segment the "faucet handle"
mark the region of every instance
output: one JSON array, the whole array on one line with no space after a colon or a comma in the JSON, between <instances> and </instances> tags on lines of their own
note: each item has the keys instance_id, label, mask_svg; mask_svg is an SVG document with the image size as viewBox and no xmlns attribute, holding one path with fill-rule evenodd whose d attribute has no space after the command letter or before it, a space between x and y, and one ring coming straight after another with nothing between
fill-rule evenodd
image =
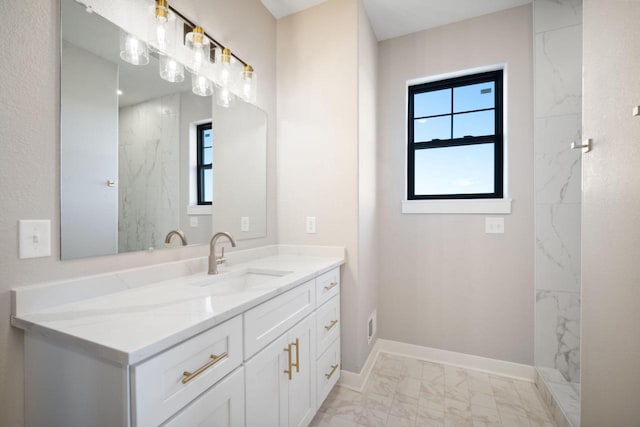
<instances>
[{"instance_id":1,"label":"faucet handle","mask_svg":"<svg viewBox=\"0 0 640 427\"><path fill-rule=\"evenodd\" d=\"M226 260L224 256L224 245L222 248L222 253L220 257L216 257L216 264L221 265L226 263Z\"/></svg>"}]
</instances>

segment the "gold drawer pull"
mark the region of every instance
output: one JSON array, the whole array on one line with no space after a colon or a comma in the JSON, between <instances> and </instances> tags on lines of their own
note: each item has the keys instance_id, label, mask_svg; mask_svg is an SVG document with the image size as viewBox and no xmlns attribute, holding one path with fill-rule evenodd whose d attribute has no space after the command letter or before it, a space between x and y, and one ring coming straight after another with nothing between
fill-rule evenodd
<instances>
[{"instance_id":1,"label":"gold drawer pull","mask_svg":"<svg viewBox=\"0 0 640 427\"><path fill-rule=\"evenodd\" d=\"M287 348L283 349L284 352L285 350L288 354L288 369L283 371L285 372L284 373L288 375L288 378L291 382L292 378L292 374L293 372L292 365L292 348L291 350L292 343L288 344Z\"/></svg>"},{"instance_id":2,"label":"gold drawer pull","mask_svg":"<svg viewBox=\"0 0 640 427\"><path fill-rule=\"evenodd\" d=\"M329 331L330 330L338 323L338 320L332 320L329 324L329 325L324 326L325 330Z\"/></svg>"},{"instance_id":3,"label":"gold drawer pull","mask_svg":"<svg viewBox=\"0 0 640 427\"><path fill-rule=\"evenodd\" d=\"M325 286L324 287L325 290L328 291L332 289L333 288L338 285L338 282L336 281L332 282L329 285Z\"/></svg>"},{"instance_id":4,"label":"gold drawer pull","mask_svg":"<svg viewBox=\"0 0 640 427\"><path fill-rule=\"evenodd\" d=\"M299 357L299 340L300 339L296 338L295 343L290 344L296 346L296 363L291 365L296 367L296 372L299 373L300 362Z\"/></svg>"},{"instance_id":5,"label":"gold drawer pull","mask_svg":"<svg viewBox=\"0 0 640 427\"><path fill-rule=\"evenodd\" d=\"M331 371L327 374L325 374L325 377L328 379L332 378L331 377L337 369L339 365L337 364L333 364L335 365L331 365Z\"/></svg>"},{"instance_id":6,"label":"gold drawer pull","mask_svg":"<svg viewBox=\"0 0 640 427\"><path fill-rule=\"evenodd\" d=\"M198 376L206 370L216 364L220 361L228 356L227 351L218 356L213 354L209 356L211 360L204 365L199 368L194 372L192 373L188 371L184 371L183 375L182 384L186 384Z\"/></svg>"}]
</instances>

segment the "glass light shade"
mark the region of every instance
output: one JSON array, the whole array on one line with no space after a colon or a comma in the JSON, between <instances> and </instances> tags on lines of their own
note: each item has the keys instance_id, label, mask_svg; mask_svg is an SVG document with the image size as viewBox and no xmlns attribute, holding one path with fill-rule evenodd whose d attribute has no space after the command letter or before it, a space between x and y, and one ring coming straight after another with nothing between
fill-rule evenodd
<instances>
[{"instance_id":1,"label":"glass light shade","mask_svg":"<svg viewBox=\"0 0 640 427\"><path fill-rule=\"evenodd\" d=\"M234 100L234 96L228 87L219 87L216 92L216 103L220 106L226 108L230 107L230 106Z\"/></svg>"},{"instance_id":2,"label":"glass light shade","mask_svg":"<svg viewBox=\"0 0 640 427\"><path fill-rule=\"evenodd\" d=\"M198 74L202 68L210 63L210 40L204 35L204 31L200 27L196 26L193 31L186 35L186 46L193 52L187 66L187 67L191 73Z\"/></svg>"},{"instance_id":3,"label":"glass light shade","mask_svg":"<svg viewBox=\"0 0 640 427\"><path fill-rule=\"evenodd\" d=\"M209 96L213 95L214 91L214 86L213 82L209 80L205 77L201 75L192 74L192 90L194 94L201 96Z\"/></svg>"},{"instance_id":4,"label":"glass light shade","mask_svg":"<svg viewBox=\"0 0 640 427\"><path fill-rule=\"evenodd\" d=\"M216 49L216 81L221 87L225 88L229 88L232 83L232 78L235 77L233 71L233 66L236 62L234 57L233 57L228 49L222 49L218 46Z\"/></svg>"},{"instance_id":5,"label":"glass light shade","mask_svg":"<svg viewBox=\"0 0 640 427\"><path fill-rule=\"evenodd\" d=\"M176 83L184 81L185 75L184 65L178 62L172 58L165 55L161 55L159 62L159 70L161 78L172 83Z\"/></svg>"},{"instance_id":6,"label":"glass light shade","mask_svg":"<svg viewBox=\"0 0 640 427\"><path fill-rule=\"evenodd\" d=\"M175 47L176 33L177 35L175 15L169 10L167 0L156 0L156 4L152 8L152 22L149 28L149 33L148 38L151 49L157 52L164 53L171 51Z\"/></svg>"},{"instance_id":7,"label":"glass light shade","mask_svg":"<svg viewBox=\"0 0 640 427\"><path fill-rule=\"evenodd\" d=\"M120 56L122 60L134 65L145 65L149 63L149 51L147 43L126 32L120 32Z\"/></svg>"},{"instance_id":8,"label":"glass light shade","mask_svg":"<svg viewBox=\"0 0 640 427\"><path fill-rule=\"evenodd\" d=\"M236 92L238 96L247 102L251 103L255 103L256 99L257 80L257 76L255 72L251 66L244 66L237 81L236 86Z\"/></svg>"}]
</instances>

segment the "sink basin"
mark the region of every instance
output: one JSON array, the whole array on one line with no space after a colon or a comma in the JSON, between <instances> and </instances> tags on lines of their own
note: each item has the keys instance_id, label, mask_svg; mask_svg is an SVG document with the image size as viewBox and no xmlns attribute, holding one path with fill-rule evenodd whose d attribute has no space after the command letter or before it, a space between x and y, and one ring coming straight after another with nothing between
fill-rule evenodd
<instances>
[{"instance_id":1,"label":"sink basin","mask_svg":"<svg viewBox=\"0 0 640 427\"><path fill-rule=\"evenodd\" d=\"M264 290L268 289L275 284L274 280L292 273L290 271L259 269L249 269L236 272L223 273L194 284L197 286L210 288L213 295L220 295Z\"/></svg>"}]
</instances>

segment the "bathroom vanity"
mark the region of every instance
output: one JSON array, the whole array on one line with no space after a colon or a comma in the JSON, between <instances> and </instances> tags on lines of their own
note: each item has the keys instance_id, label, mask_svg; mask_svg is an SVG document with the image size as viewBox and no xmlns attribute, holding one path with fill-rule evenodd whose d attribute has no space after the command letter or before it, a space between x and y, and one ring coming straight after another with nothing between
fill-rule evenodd
<instances>
[{"instance_id":1,"label":"bathroom vanity","mask_svg":"<svg viewBox=\"0 0 640 427\"><path fill-rule=\"evenodd\" d=\"M228 254L229 265L217 275L206 275L207 259L202 258L41 285L18 288L12 291L13 312L12 325L25 330L25 405L27 426L216 426L307 426L340 376L340 267L344 262L344 250L340 248L285 246L271 246Z\"/></svg>"}]
</instances>

